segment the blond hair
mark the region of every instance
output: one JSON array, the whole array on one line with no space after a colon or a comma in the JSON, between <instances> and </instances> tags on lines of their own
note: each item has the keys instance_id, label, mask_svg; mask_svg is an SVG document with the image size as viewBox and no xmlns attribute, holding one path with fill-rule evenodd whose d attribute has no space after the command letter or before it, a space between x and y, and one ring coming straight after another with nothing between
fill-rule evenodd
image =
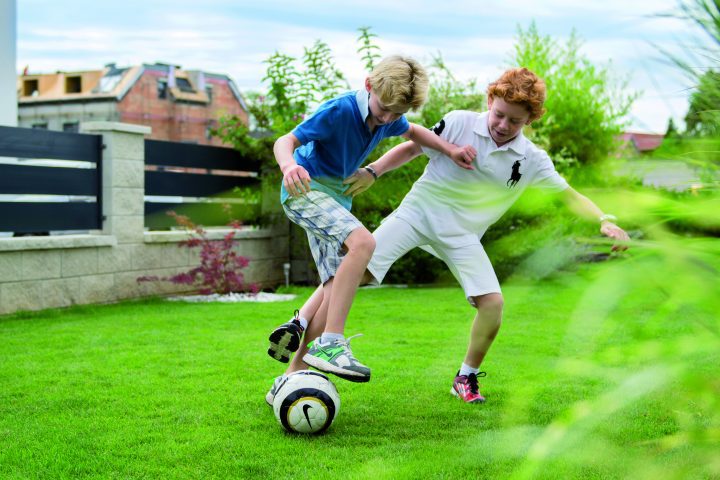
<instances>
[{"instance_id":1,"label":"blond hair","mask_svg":"<svg viewBox=\"0 0 720 480\"><path fill-rule=\"evenodd\" d=\"M404 113L410 110L417 110L426 102L429 82L425 69L415 59L396 55L387 57L378 63L370 74L369 79L373 90L385 107L389 110L396 113Z\"/></svg>"},{"instance_id":2,"label":"blond hair","mask_svg":"<svg viewBox=\"0 0 720 480\"><path fill-rule=\"evenodd\" d=\"M528 69L523 67L506 70L496 81L488 85L487 93L489 98L502 98L505 102L519 104L525 107L530 114L529 123L538 119L546 112L543 107L546 97L546 86L543 80L534 73Z\"/></svg>"}]
</instances>

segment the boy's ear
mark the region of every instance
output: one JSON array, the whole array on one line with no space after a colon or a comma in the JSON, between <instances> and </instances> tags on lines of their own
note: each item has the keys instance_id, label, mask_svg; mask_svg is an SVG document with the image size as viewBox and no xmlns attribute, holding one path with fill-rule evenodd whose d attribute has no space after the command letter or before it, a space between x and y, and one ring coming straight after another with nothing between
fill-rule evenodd
<instances>
[{"instance_id":1,"label":"boy's ear","mask_svg":"<svg viewBox=\"0 0 720 480\"><path fill-rule=\"evenodd\" d=\"M488 95L487 100L487 106L488 110L490 110L493 102L493 100L492 96Z\"/></svg>"},{"instance_id":2,"label":"boy's ear","mask_svg":"<svg viewBox=\"0 0 720 480\"><path fill-rule=\"evenodd\" d=\"M370 78L368 77L366 77L365 81L365 85L366 91L370 92L372 88L372 86L370 82Z\"/></svg>"}]
</instances>

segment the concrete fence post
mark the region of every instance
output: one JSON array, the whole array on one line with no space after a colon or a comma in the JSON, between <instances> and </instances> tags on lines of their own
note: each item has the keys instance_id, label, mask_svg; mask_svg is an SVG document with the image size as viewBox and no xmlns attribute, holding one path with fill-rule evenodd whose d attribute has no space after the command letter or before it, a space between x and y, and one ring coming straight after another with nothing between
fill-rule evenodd
<instances>
[{"instance_id":1,"label":"concrete fence post","mask_svg":"<svg viewBox=\"0 0 720 480\"><path fill-rule=\"evenodd\" d=\"M142 244L144 224L144 136L151 133L151 127L137 125L109 122L88 122L81 125L81 132L91 134L101 134L103 138L102 181L103 228L101 233L116 236L118 244Z\"/></svg>"}]
</instances>

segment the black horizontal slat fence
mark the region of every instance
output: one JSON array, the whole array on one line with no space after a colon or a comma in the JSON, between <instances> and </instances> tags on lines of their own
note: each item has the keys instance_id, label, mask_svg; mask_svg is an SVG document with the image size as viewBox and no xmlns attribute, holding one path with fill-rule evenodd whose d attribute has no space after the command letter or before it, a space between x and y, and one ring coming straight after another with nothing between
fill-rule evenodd
<instances>
[{"instance_id":1,"label":"black horizontal slat fence","mask_svg":"<svg viewBox=\"0 0 720 480\"><path fill-rule=\"evenodd\" d=\"M232 190L236 187L250 187L257 185L258 179L253 177L246 177L200 174L169 171L145 171L145 178L146 195L200 197L209 197L221 194L225 197L232 197Z\"/></svg>"},{"instance_id":2,"label":"black horizontal slat fence","mask_svg":"<svg viewBox=\"0 0 720 480\"><path fill-rule=\"evenodd\" d=\"M248 198L248 192L257 192L260 188L260 161L243 156L239 151L229 148L153 140L145 140L145 196L160 197L145 202L145 226L150 229L164 229L175 225L175 221L167 215L168 210L187 216L196 224L207 226L226 225L231 218L247 223L253 221L259 210L259 202L242 202L242 198ZM180 202L181 197L206 200ZM230 214L223 209L224 204L229 206ZM236 187L241 188L245 194L236 192Z\"/></svg>"},{"instance_id":3,"label":"black horizontal slat fence","mask_svg":"<svg viewBox=\"0 0 720 480\"><path fill-rule=\"evenodd\" d=\"M7 194L29 194L97 196L99 192L99 186L97 180L97 173L95 169L67 168L5 164L0 164L0 192Z\"/></svg>"},{"instance_id":4,"label":"black horizontal slat fence","mask_svg":"<svg viewBox=\"0 0 720 480\"><path fill-rule=\"evenodd\" d=\"M53 131L38 129L32 129L0 126L0 156L26 158L38 158L64 160L77 160L98 163L100 158L98 154L102 138L98 135L92 135Z\"/></svg>"},{"instance_id":5,"label":"black horizontal slat fence","mask_svg":"<svg viewBox=\"0 0 720 480\"><path fill-rule=\"evenodd\" d=\"M244 157L238 151L231 148L154 140L145 140L145 164L150 165L158 165L184 167L192 167L227 170L236 170L256 172L260 169L260 161Z\"/></svg>"},{"instance_id":6,"label":"black horizontal slat fence","mask_svg":"<svg viewBox=\"0 0 720 480\"><path fill-rule=\"evenodd\" d=\"M97 216L97 203L73 202L42 203L38 202L14 202L12 203L0 203L0 217L2 221L0 225L0 230L20 233L57 231L62 230L80 230L100 228L96 223L89 224L88 219Z\"/></svg>"},{"instance_id":7,"label":"black horizontal slat fence","mask_svg":"<svg viewBox=\"0 0 720 480\"><path fill-rule=\"evenodd\" d=\"M18 233L47 232L51 230L87 230L102 229L101 177L102 139L101 135L92 135L0 126L0 157L10 158L0 165L0 195L6 195L0 198L0 231L9 231ZM83 161L95 164L95 168L79 168L63 160ZM52 160L51 165L34 165L33 159ZM72 201L72 196L95 197L90 201ZM39 195L54 195L53 200L45 199ZM41 201L29 201L33 197Z\"/></svg>"}]
</instances>

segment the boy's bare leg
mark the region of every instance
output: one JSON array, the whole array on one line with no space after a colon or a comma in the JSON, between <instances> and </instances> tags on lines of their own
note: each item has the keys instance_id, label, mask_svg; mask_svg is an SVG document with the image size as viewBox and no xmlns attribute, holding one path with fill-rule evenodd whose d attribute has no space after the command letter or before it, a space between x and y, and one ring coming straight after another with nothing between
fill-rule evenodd
<instances>
[{"instance_id":1,"label":"boy's bare leg","mask_svg":"<svg viewBox=\"0 0 720 480\"><path fill-rule=\"evenodd\" d=\"M328 304L327 321L324 332L331 333L344 334L345 323L357 290L375 248L375 240L371 233L362 226L354 230L345 241L347 252L336 273Z\"/></svg>"},{"instance_id":2,"label":"boy's bare leg","mask_svg":"<svg viewBox=\"0 0 720 480\"><path fill-rule=\"evenodd\" d=\"M492 293L490 294L474 297L477 311L471 330L470 340L464 363L469 366L478 369L500 329L502 316L503 300L502 295L498 293Z\"/></svg>"},{"instance_id":3,"label":"boy's bare leg","mask_svg":"<svg viewBox=\"0 0 720 480\"><path fill-rule=\"evenodd\" d=\"M327 302L327 311L325 328L321 336L322 340L315 341L303 358L304 362L313 367L326 373L331 373L348 380L356 382L366 382L370 380L371 373L370 369L358 361L351 352L348 341L344 339L345 323L356 292L374 250L375 242L369 231L363 227L354 230L343 243L347 251L332 281L325 284L323 302L316 317L320 317Z\"/></svg>"},{"instance_id":4,"label":"boy's bare leg","mask_svg":"<svg viewBox=\"0 0 720 480\"><path fill-rule=\"evenodd\" d=\"M325 295L325 291L331 291L332 285L332 278L326 285L325 290L322 285L318 287L303 305L299 311L299 316L306 319L308 322L307 327L304 332L298 330L301 336L298 349L292 357L289 365L283 375L276 378L270 390L265 397L266 402L272 406L275 395L285 376L300 370L305 370L310 367L302 360L307 350L306 344L321 335L325 325L325 320L327 309L327 302L323 302Z\"/></svg>"},{"instance_id":5,"label":"boy's bare leg","mask_svg":"<svg viewBox=\"0 0 720 480\"><path fill-rule=\"evenodd\" d=\"M322 303L324 295L323 290L323 285L319 285L310 297L306 301L300 309L299 314L300 318L303 318L307 320L309 325L311 323Z\"/></svg>"},{"instance_id":6,"label":"boy's bare leg","mask_svg":"<svg viewBox=\"0 0 720 480\"><path fill-rule=\"evenodd\" d=\"M306 319L308 323L300 348L295 354L285 373L286 374L301 370L307 369L308 365L301 359L308 350L307 343L311 340L321 336L325 328L327 313L327 302L323 304L323 291L331 292L333 278L324 285L320 285L304 304L299 311L300 317ZM368 285L373 278L372 274L366 270L361 281L360 285ZM322 304L325 308L320 308Z\"/></svg>"},{"instance_id":7,"label":"boy's bare leg","mask_svg":"<svg viewBox=\"0 0 720 480\"><path fill-rule=\"evenodd\" d=\"M298 312L299 317L307 321L305 332L292 325L289 321L274 330L270 337L270 346L268 353L274 358L284 362L283 356L292 358L291 362L286 370L286 374L309 367L302 359L307 350L308 342L320 336L325 331L328 310L331 303L332 293L332 288L336 275L323 285L318 286L311 296L305 302ZM360 279L354 282L354 288L348 289L350 293L349 304L344 306L344 318L339 322L341 330L327 332L342 334L349 309L357 289L359 283L368 283L372 277L365 268L374 249L374 239L365 228L359 228L352 232L346 240L345 245L347 252L340 266L346 265L344 272L351 275L358 269L357 264L364 264L361 270ZM294 341L292 337L299 333L303 336Z\"/></svg>"},{"instance_id":8,"label":"boy's bare leg","mask_svg":"<svg viewBox=\"0 0 720 480\"><path fill-rule=\"evenodd\" d=\"M308 322L300 347L294 355L288 368L284 374L289 374L296 371L308 369L308 365L302 360L304 355L308 352L307 344L322 334L324 330L326 321L328 301L323 301L326 292L329 295L332 290L333 279L330 279L324 286L320 285L300 309L300 317L305 318Z\"/></svg>"},{"instance_id":9,"label":"boy's bare leg","mask_svg":"<svg viewBox=\"0 0 720 480\"><path fill-rule=\"evenodd\" d=\"M503 301L502 295L497 293L472 297L478 310L471 329L470 341L464 361L454 380L451 393L466 402L472 404L483 403L485 398L480 392L477 377L482 375L478 370L497 334L501 324Z\"/></svg>"}]
</instances>

